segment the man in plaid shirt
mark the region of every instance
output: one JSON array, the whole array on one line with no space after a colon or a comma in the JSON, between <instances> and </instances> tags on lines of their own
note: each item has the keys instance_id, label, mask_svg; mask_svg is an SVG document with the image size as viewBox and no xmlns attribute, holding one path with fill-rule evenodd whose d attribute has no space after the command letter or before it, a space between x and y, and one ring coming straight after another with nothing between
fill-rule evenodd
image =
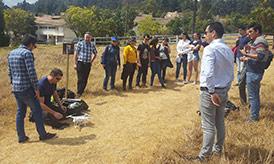
<instances>
[{"instance_id":1,"label":"man in plaid shirt","mask_svg":"<svg viewBox=\"0 0 274 164\"><path fill-rule=\"evenodd\" d=\"M34 65L34 59L32 51L36 46L36 38L31 35L26 35L23 39L22 44L20 47L10 52L8 59L8 65L9 75L11 82L12 86L12 90L16 99L17 105L16 126L18 138L18 143L23 143L29 140L29 137L26 136L24 128L24 119L26 114L27 106L31 108L34 118L36 126L37 131L39 135L39 140L44 140L54 138L57 134L48 133L45 131L43 119L42 114L42 110L38 99L39 95L38 86L38 82L36 72Z\"/></svg>"},{"instance_id":2,"label":"man in plaid shirt","mask_svg":"<svg viewBox=\"0 0 274 164\"><path fill-rule=\"evenodd\" d=\"M94 43L91 42L92 38L91 34L88 32L86 32L84 36L84 40L77 43L76 50L74 54L74 58L75 62L74 67L76 69L77 73L77 79L78 77L77 86L77 97L80 97L83 93L87 83L91 67L91 66L97 55L97 51L95 46Z\"/></svg>"}]
</instances>

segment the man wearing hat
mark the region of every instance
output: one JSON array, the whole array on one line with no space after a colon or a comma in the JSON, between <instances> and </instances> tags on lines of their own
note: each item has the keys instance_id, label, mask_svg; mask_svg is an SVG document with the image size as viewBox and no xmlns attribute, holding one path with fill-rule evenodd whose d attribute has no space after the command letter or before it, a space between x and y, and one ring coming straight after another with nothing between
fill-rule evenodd
<instances>
[{"instance_id":1,"label":"man wearing hat","mask_svg":"<svg viewBox=\"0 0 274 164\"><path fill-rule=\"evenodd\" d=\"M103 84L103 89L107 91L107 85L110 77L111 77L111 81L110 83L111 89L115 89L115 78L117 69L117 65L118 65L120 69L120 51L119 42L117 37L111 37L112 42L111 44L106 46L104 51L102 55L101 62L102 65L105 70L105 76Z\"/></svg>"},{"instance_id":2,"label":"man wearing hat","mask_svg":"<svg viewBox=\"0 0 274 164\"><path fill-rule=\"evenodd\" d=\"M8 70L10 79L12 86L12 90L16 100L17 106L16 123L16 127L18 138L18 143L23 143L29 140L29 137L25 135L24 123L24 119L26 115L27 106L29 106L33 114L34 120L36 125L36 129L39 135L39 140L45 140L53 138L57 135L56 134L48 133L45 130L41 107L38 98L39 97L38 82L37 76L34 64L34 57L32 52L36 47L36 39L33 35L26 34L23 39L22 43L19 48L15 49L16 50L11 51L8 57Z\"/></svg>"},{"instance_id":3,"label":"man wearing hat","mask_svg":"<svg viewBox=\"0 0 274 164\"><path fill-rule=\"evenodd\" d=\"M136 38L134 37L132 37L129 41L127 46L124 48L123 57L123 68L122 77L121 77L123 81L123 90L126 90L126 83L129 76L129 82L128 89L132 89L132 83L134 74L137 64L137 49L135 48L136 42Z\"/></svg>"}]
</instances>

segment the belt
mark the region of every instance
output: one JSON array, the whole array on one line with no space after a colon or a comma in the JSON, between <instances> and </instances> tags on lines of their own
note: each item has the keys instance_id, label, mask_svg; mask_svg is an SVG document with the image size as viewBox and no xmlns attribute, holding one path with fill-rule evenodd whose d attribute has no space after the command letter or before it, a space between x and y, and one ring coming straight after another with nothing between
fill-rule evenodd
<instances>
[{"instance_id":1,"label":"belt","mask_svg":"<svg viewBox=\"0 0 274 164\"><path fill-rule=\"evenodd\" d=\"M206 87L200 87L200 91L208 91L208 88ZM213 89L218 90L219 90L227 88L228 87L216 87Z\"/></svg>"}]
</instances>

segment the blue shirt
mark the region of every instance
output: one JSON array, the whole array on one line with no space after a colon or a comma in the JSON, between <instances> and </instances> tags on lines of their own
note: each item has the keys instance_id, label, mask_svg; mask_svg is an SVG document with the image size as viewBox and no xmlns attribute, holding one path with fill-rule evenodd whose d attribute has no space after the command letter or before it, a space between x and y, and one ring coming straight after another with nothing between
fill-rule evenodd
<instances>
[{"instance_id":1,"label":"blue shirt","mask_svg":"<svg viewBox=\"0 0 274 164\"><path fill-rule=\"evenodd\" d=\"M33 54L26 46L22 45L20 45L18 49L12 50L8 56L8 73L11 81L12 87L13 92L21 92L26 90L32 87L36 90L38 87L38 81L36 72L34 64L34 59Z\"/></svg>"},{"instance_id":2,"label":"blue shirt","mask_svg":"<svg viewBox=\"0 0 274 164\"><path fill-rule=\"evenodd\" d=\"M120 50L119 46L113 46L112 44L107 46L106 47L102 55L101 65L102 64L116 64L120 65Z\"/></svg>"},{"instance_id":3,"label":"blue shirt","mask_svg":"<svg viewBox=\"0 0 274 164\"><path fill-rule=\"evenodd\" d=\"M44 104L48 106L51 105L51 97L53 94L55 90L56 92L56 84L50 84L47 77L45 77L47 76L43 77L39 80L38 85L39 90L40 94L41 95L39 96L44 98Z\"/></svg>"},{"instance_id":4,"label":"blue shirt","mask_svg":"<svg viewBox=\"0 0 274 164\"><path fill-rule=\"evenodd\" d=\"M232 50L226 45L222 39L214 39L209 45L205 47L202 58L201 63L200 85L202 87L207 87L209 92L211 93L215 92L215 88L223 88L230 87L234 77L234 56Z\"/></svg>"},{"instance_id":5,"label":"blue shirt","mask_svg":"<svg viewBox=\"0 0 274 164\"><path fill-rule=\"evenodd\" d=\"M246 35L242 36L239 38L239 44L237 50L237 58L243 57L243 54L239 51L245 47L245 45L247 45L250 40L248 36Z\"/></svg>"},{"instance_id":6,"label":"blue shirt","mask_svg":"<svg viewBox=\"0 0 274 164\"><path fill-rule=\"evenodd\" d=\"M257 37L251 46L250 54L257 54L258 56L258 58L256 59L248 59L247 63L246 61L246 66L247 72L257 73L259 74L263 74L264 72L264 65L263 60L264 62L268 50L268 44L266 40L263 36L258 36L260 37Z\"/></svg>"},{"instance_id":7,"label":"blue shirt","mask_svg":"<svg viewBox=\"0 0 274 164\"><path fill-rule=\"evenodd\" d=\"M77 60L82 62L89 63L91 62L92 56L92 55L96 55L97 53L96 47L95 47L94 43L90 42L87 42L85 40L78 42L78 43L76 47L76 52L78 56Z\"/></svg>"}]
</instances>

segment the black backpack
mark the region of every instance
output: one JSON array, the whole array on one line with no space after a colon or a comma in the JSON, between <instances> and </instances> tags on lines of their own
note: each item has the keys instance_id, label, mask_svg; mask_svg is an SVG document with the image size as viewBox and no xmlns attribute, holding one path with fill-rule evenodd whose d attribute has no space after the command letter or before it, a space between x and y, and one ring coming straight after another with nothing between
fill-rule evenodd
<instances>
[{"instance_id":1,"label":"black backpack","mask_svg":"<svg viewBox=\"0 0 274 164\"><path fill-rule=\"evenodd\" d=\"M273 54L269 49L267 55L266 53L264 60L263 58L264 69L268 69L273 59Z\"/></svg>"}]
</instances>

